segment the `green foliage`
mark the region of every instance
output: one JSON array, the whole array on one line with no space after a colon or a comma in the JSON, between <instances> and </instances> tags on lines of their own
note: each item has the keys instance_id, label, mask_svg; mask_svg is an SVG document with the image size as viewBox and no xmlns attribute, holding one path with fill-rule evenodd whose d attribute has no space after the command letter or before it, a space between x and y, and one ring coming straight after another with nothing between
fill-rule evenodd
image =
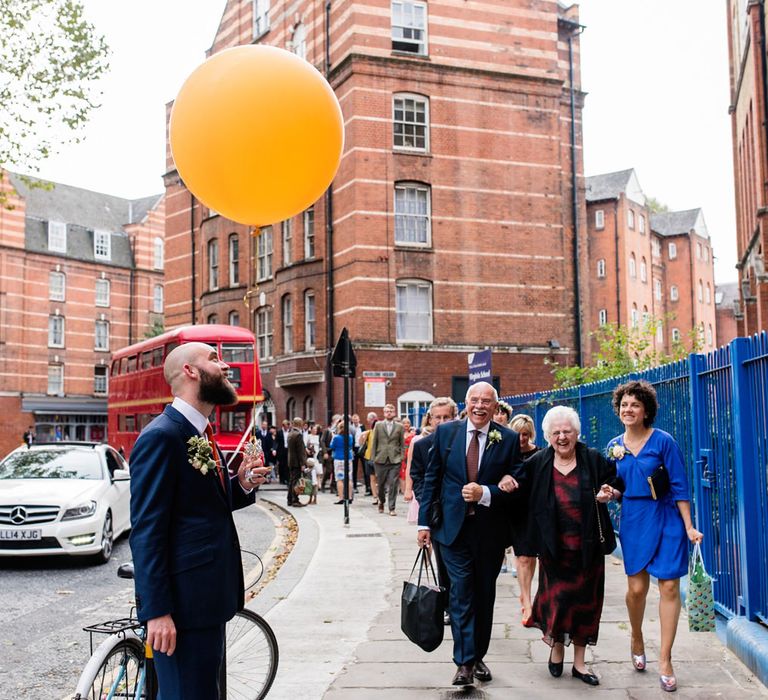
<instances>
[{"instance_id":1,"label":"green foliage","mask_svg":"<svg viewBox=\"0 0 768 700\"><path fill-rule=\"evenodd\" d=\"M164 327L164 323L162 319L156 317L153 320L151 326L148 327L144 334L144 338L147 339L155 337L161 335L165 331Z\"/></svg>"},{"instance_id":2,"label":"green foliage","mask_svg":"<svg viewBox=\"0 0 768 700\"><path fill-rule=\"evenodd\" d=\"M77 134L87 122L100 94L95 83L108 69L108 47L103 36L97 34L94 27L83 18L83 6L79 0L0 0L0 173L9 166L35 171L40 161L44 160L62 144L79 141Z\"/></svg>"},{"instance_id":3,"label":"green foliage","mask_svg":"<svg viewBox=\"0 0 768 700\"><path fill-rule=\"evenodd\" d=\"M661 202L655 198L646 196L646 205L652 213L665 213L670 211L669 206Z\"/></svg>"},{"instance_id":4,"label":"green foliage","mask_svg":"<svg viewBox=\"0 0 768 700\"><path fill-rule=\"evenodd\" d=\"M563 366L556 362L551 362L555 388L570 387L641 371L684 358L691 352L698 352L703 344L700 331L693 329L688 335L688 342L684 343L682 339L673 343L670 354L654 349L654 340L658 327L663 325L671 318L659 319L650 316L643 325L633 328L629 328L615 324L604 325L589 335L598 341L599 350L593 357L593 365L584 367L574 366Z\"/></svg>"}]
</instances>

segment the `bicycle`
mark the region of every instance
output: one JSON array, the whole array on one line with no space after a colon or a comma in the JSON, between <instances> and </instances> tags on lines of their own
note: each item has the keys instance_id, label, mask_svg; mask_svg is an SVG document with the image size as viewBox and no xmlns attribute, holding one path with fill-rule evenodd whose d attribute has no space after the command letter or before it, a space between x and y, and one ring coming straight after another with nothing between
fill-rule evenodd
<instances>
[{"instance_id":1,"label":"bicycle","mask_svg":"<svg viewBox=\"0 0 768 700\"><path fill-rule=\"evenodd\" d=\"M135 615L135 607L131 607L130 617L112 620L82 628L91 635L91 656L80 677L73 700L157 700L157 681L152 660L152 649L145 644L146 631ZM225 652L220 681L221 697L230 699L263 700L269 691L276 675L279 659L277 640L269 624L260 616L249 610L241 610L226 624L225 639ZM117 574L119 578L133 579L133 563L120 565ZM94 634L108 634L107 638L94 650Z\"/></svg>"}]
</instances>

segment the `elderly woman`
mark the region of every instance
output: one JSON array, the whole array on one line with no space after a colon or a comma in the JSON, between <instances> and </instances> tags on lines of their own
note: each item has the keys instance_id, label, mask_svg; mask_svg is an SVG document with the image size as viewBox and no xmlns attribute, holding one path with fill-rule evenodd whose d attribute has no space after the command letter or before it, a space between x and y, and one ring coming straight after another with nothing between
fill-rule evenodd
<instances>
[{"instance_id":1,"label":"elderly woman","mask_svg":"<svg viewBox=\"0 0 768 700\"><path fill-rule=\"evenodd\" d=\"M517 559L517 575L520 588L520 596L522 624L528 626L532 608L531 595L532 580L535 570L537 553L531 543L527 531L527 512L523 509L515 509L511 525L511 538L513 549ZM536 435L534 423L530 416L523 414L518 414L509 422L509 427L519 434L521 452L525 462L540 449L534 444Z\"/></svg>"},{"instance_id":2,"label":"elderly woman","mask_svg":"<svg viewBox=\"0 0 768 700\"><path fill-rule=\"evenodd\" d=\"M681 450L670 434L652 427L658 408L655 389L647 381L631 381L616 387L613 394L613 407L625 429L623 433L610 441L607 449L609 457L616 465L619 477L618 490L607 484L601 490L612 498L623 497L620 535L625 569L628 579L626 601L631 627L631 655L634 668L638 671L645 671L646 661L642 625L651 576L657 577L660 595L659 612L661 639L659 654L660 686L663 691L674 692L677 684L672 665L671 653L680 613L680 578L688 570L688 542L701 542L703 535L692 525L689 487Z\"/></svg>"},{"instance_id":3,"label":"elderly woman","mask_svg":"<svg viewBox=\"0 0 768 700\"><path fill-rule=\"evenodd\" d=\"M551 648L548 666L551 676L558 677L563 673L564 645L574 644L572 676L592 686L599 685L599 680L585 665L586 645L596 645L603 602L605 573L604 556L615 549L615 540L605 504L610 496L606 493L598 493L602 484L614 484L616 467L599 452L579 442L580 422L578 414L570 407L556 406L548 411L543 420L544 435L550 446L534 455L526 462L529 484L529 532L533 549L540 557L539 584L528 625L543 631L543 639Z\"/></svg>"}]
</instances>

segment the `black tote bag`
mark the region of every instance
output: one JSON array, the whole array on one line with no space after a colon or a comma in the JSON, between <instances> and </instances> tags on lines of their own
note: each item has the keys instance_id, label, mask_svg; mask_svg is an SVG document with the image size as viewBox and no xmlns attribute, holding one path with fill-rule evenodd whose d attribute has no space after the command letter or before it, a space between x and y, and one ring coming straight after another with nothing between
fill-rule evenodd
<instances>
[{"instance_id":1,"label":"black tote bag","mask_svg":"<svg viewBox=\"0 0 768 700\"><path fill-rule=\"evenodd\" d=\"M434 650L443 642L444 631L445 589L438 585L427 547L421 547L408 580L404 582L401 600L401 628L407 638L428 653ZM412 579L417 563L420 567L415 584Z\"/></svg>"}]
</instances>

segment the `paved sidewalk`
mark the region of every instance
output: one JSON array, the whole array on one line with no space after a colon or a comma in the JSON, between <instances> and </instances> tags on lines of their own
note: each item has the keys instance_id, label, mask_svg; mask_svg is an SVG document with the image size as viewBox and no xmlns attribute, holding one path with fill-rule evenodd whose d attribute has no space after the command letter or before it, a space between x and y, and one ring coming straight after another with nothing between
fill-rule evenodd
<instances>
[{"instance_id":1,"label":"paved sidewalk","mask_svg":"<svg viewBox=\"0 0 768 700\"><path fill-rule=\"evenodd\" d=\"M657 668L659 633L656 614L658 595L651 587L645 631L649 668L644 674L635 672L629 659L629 634L624 598L626 580L621 562L609 557L606 568L606 596L598 646L587 650L587 659L602 683L594 689L570 677L571 650L567 650L565 672L561 679L552 679L546 666L549 649L541 640L538 631L521 627L517 581L510 573L499 576L493 638L486 660L495 679L465 692L449 686L455 667L451 661L450 628L441 647L428 655L407 640L400 630L400 592L416 555L416 528L405 521L405 504L399 504L397 518L378 514L368 498L359 497L350 508L350 526L344 527L342 509L329 494L319 494L318 505L289 510L300 526L296 546L277 576L249 606L266 615L280 643L280 669L269 698L346 700L440 698L534 698L593 697L638 699L669 697L659 689ZM673 653L679 688L677 698L729 698L768 697L768 691L720 641L715 633L690 633L683 615ZM284 507L285 491L265 491L260 496Z\"/></svg>"}]
</instances>

